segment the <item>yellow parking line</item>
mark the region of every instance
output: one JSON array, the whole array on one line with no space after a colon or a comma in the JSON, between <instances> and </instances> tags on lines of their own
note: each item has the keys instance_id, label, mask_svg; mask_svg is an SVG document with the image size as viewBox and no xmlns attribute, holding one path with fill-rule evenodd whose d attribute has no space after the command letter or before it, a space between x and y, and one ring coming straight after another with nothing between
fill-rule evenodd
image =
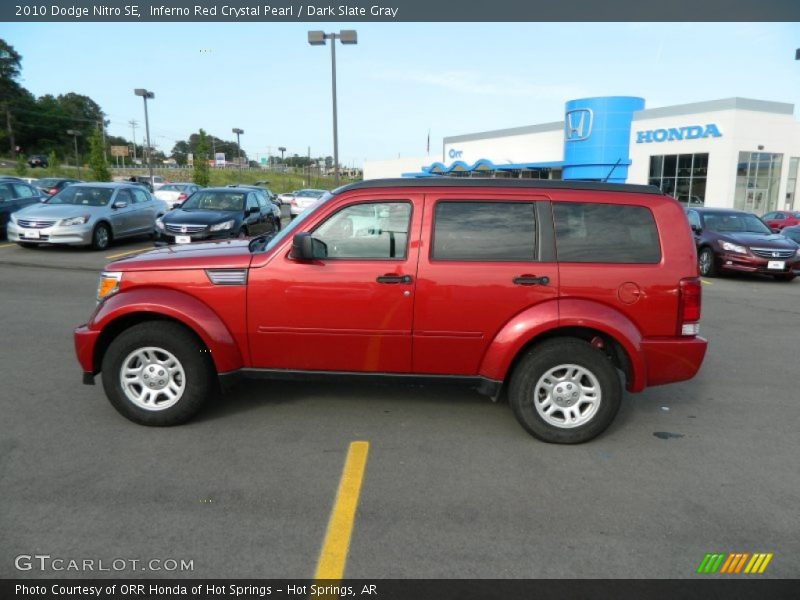
<instances>
[{"instance_id":1,"label":"yellow parking line","mask_svg":"<svg viewBox=\"0 0 800 600\"><path fill-rule=\"evenodd\" d=\"M357 507L370 443L363 441L355 441L350 443L339 485L335 502L329 520L325 537L314 576L315 580L340 580L343 576Z\"/></svg>"},{"instance_id":2,"label":"yellow parking line","mask_svg":"<svg viewBox=\"0 0 800 600\"><path fill-rule=\"evenodd\" d=\"M704 279L701 279L701 282L704 284L709 285L713 285L713 283Z\"/></svg>"},{"instance_id":3,"label":"yellow parking line","mask_svg":"<svg viewBox=\"0 0 800 600\"><path fill-rule=\"evenodd\" d=\"M120 253L115 254L106 256L106 258L110 259L117 258L137 253L149 250L152 250L152 248L143 248Z\"/></svg>"},{"instance_id":4,"label":"yellow parking line","mask_svg":"<svg viewBox=\"0 0 800 600\"><path fill-rule=\"evenodd\" d=\"M0 244L0 249L3 248L11 247L15 245L16 244L10 243L6 243L8 244Z\"/></svg>"}]
</instances>

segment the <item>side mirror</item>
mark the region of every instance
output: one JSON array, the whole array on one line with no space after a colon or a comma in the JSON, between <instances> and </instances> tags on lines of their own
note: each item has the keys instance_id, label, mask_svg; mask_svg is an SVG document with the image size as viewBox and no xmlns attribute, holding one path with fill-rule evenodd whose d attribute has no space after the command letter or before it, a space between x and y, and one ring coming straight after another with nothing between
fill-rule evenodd
<instances>
[{"instance_id":1,"label":"side mirror","mask_svg":"<svg viewBox=\"0 0 800 600\"><path fill-rule=\"evenodd\" d=\"M701 233L702 229L699 225L693 224L691 224L691 230L695 233Z\"/></svg>"},{"instance_id":2,"label":"side mirror","mask_svg":"<svg viewBox=\"0 0 800 600\"><path fill-rule=\"evenodd\" d=\"M118 200L113 203L112 208L113 209L119 209L126 208L128 204L127 203L126 201Z\"/></svg>"},{"instance_id":3,"label":"side mirror","mask_svg":"<svg viewBox=\"0 0 800 600\"><path fill-rule=\"evenodd\" d=\"M257 207L251 207L247 210L247 214L258 214L260 211L261 210Z\"/></svg>"},{"instance_id":4,"label":"side mirror","mask_svg":"<svg viewBox=\"0 0 800 600\"><path fill-rule=\"evenodd\" d=\"M293 238L291 257L300 260L311 260L325 258L327 257L327 245L320 240L313 238L311 234L303 232L295 234Z\"/></svg>"}]
</instances>

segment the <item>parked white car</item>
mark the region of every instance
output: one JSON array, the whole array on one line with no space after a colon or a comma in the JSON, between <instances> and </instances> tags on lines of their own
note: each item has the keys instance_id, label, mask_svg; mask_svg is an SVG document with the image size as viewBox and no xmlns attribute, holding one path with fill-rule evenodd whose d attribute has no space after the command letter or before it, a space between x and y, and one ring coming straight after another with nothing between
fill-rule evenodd
<instances>
[{"instance_id":1,"label":"parked white car","mask_svg":"<svg viewBox=\"0 0 800 600\"><path fill-rule=\"evenodd\" d=\"M293 198L290 203L292 217L297 216L305 210L313 206L326 192L325 190L309 189L304 189L295 193Z\"/></svg>"},{"instance_id":2,"label":"parked white car","mask_svg":"<svg viewBox=\"0 0 800 600\"><path fill-rule=\"evenodd\" d=\"M168 183L163 185L154 192L155 198L166 203L170 210L179 206L193 193L202 188L194 183Z\"/></svg>"}]
</instances>

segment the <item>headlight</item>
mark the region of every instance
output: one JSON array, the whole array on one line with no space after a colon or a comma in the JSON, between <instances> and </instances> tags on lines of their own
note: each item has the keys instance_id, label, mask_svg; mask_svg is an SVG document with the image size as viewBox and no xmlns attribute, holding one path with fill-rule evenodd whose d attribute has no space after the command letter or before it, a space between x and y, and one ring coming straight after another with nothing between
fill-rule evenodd
<instances>
[{"instance_id":1,"label":"headlight","mask_svg":"<svg viewBox=\"0 0 800 600\"><path fill-rule=\"evenodd\" d=\"M98 286L97 297L97 301L99 302L109 297L118 291L122 276L122 272L102 272Z\"/></svg>"},{"instance_id":2,"label":"headlight","mask_svg":"<svg viewBox=\"0 0 800 600\"><path fill-rule=\"evenodd\" d=\"M63 226L71 226L84 224L90 219L89 215L82 215L82 216L64 219L61 220L60 225Z\"/></svg>"},{"instance_id":3,"label":"headlight","mask_svg":"<svg viewBox=\"0 0 800 600\"><path fill-rule=\"evenodd\" d=\"M745 247L738 245L725 241L720 241L721 248L725 251L737 253L742 254L747 254L747 250Z\"/></svg>"},{"instance_id":4,"label":"headlight","mask_svg":"<svg viewBox=\"0 0 800 600\"><path fill-rule=\"evenodd\" d=\"M157 218L159 219L156 219L155 224L158 229L164 229L165 227L162 219L161 218Z\"/></svg>"},{"instance_id":5,"label":"headlight","mask_svg":"<svg viewBox=\"0 0 800 600\"><path fill-rule=\"evenodd\" d=\"M213 225L210 227L210 231L217 231L228 230L232 228L234 224L234 220L230 220L224 222Z\"/></svg>"}]
</instances>

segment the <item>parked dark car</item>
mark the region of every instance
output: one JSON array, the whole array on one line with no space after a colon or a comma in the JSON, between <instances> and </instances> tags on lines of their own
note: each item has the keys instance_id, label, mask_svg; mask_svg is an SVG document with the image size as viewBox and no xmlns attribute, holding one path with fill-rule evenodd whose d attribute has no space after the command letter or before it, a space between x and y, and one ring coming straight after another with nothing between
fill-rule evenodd
<instances>
[{"instance_id":1,"label":"parked dark car","mask_svg":"<svg viewBox=\"0 0 800 600\"><path fill-rule=\"evenodd\" d=\"M24 182L9 179L7 180L0 180L0 234L6 236L6 227L11 214L29 205L39 203L46 197L39 189Z\"/></svg>"},{"instance_id":2,"label":"parked dark car","mask_svg":"<svg viewBox=\"0 0 800 600\"><path fill-rule=\"evenodd\" d=\"M779 232L785 227L800 225L800 211L775 211L763 215L762 219L773 232Z\"/></svg>"},{"instance_id":3,"label":"parked dark car","mask_svg":"<svg viewBox=\"0 0 800 600\"><path fill-rule=\"evenodd\" d=\"M236 187L250 189L257 193L259 205L263 208L268 208L272 211L274 220L274 230L277 231L281 229L281 223L282 211L281 206L277 199L277 196L270 189L257 185L230 185L227 187ZM287 217L289 216L287 211Z\"/></svg>"},{"instance_id":4,"label":"parked dark car","mask_svg":"<svg viewBox=\"0 0 800 600\"><path fill-rule=\"evenodd\" d=\"M44 155L34 155L28 158L28 165L32 168L40 167L41 168L48 168L49 164L48 157Z\"/></svg>"},{"instance_id":5,"label":"parked dark car","mask_svg":"<svg viewBox=\"0 0 800 600\"><path fill-rule=\"evenodd\" d=\"M194 193L178 208L168 213L156 221L156 226L159 240L169 243L188 243L201 240L220 239L235 237L241 238L276 231L271 203L267 202L265 207L259 201L259 195L255 190L241 187L204 188Z\"/></svg>"},{"instance_id":6,"label":"parked dark car","mask_svg":"<svg viewBox=\"0 0 800 600\"><path fill-rule=\"evenodd\" d=\"M772 232L762 220L750 213L729 209L693 208L686 211L690 226L693 232L697 248L699 271L702 276L711 277L723 272L741 272L771 275L780 280L789 281L795 278L794 267L800 260L800 245L790 239Z\"/></svg>"},{"instance_id":7,"label":"parked dark car","mask_svg":"<svg viewBox=\"0 0 800 600\"><path fill-rule=\"evenodd\" d=\"M48 196L52 196L59 192L66 187L75 183L82 183L82 180L67 178L43 178L38 180L37 185L42 192Z\"/></svg>"},{"instance_id":8,"label":"parked dark car","mask_svg":"<svg viewBox=\"0 0 800 600\"><path fill-rule=\"evenodd\" d=\"M781 235L799 244L800 244L800 225L794 225L796 226L786 227L781 230ZM795 264L795 270L800 269L800 264Z\"/></svg>"}]
</instances>

